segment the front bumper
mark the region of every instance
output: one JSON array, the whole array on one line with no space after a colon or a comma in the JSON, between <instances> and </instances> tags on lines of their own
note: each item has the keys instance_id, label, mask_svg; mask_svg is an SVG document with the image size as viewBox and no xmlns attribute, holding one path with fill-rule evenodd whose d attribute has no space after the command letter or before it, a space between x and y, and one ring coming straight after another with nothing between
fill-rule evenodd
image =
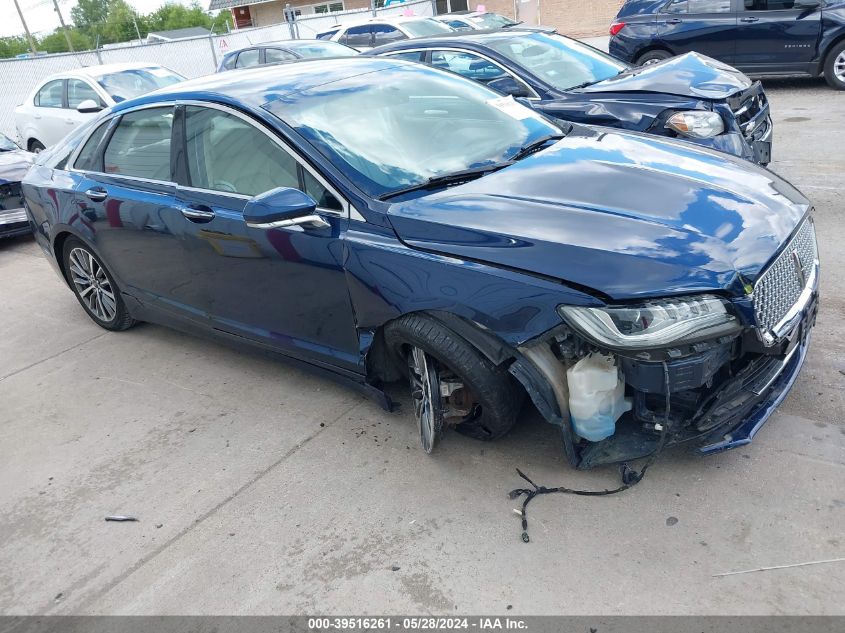
<instances>
[{"instance_id":1,"label":"front bumper","mask_svg":"<svg viewBox=\"0 0 845 633\"><path fill-rule=\"evenodd\" d=\"M0 186L0 238L12 237L31 233L31 227L24 207L19 183L5 183Z\"/></svg>"}]
</instances>

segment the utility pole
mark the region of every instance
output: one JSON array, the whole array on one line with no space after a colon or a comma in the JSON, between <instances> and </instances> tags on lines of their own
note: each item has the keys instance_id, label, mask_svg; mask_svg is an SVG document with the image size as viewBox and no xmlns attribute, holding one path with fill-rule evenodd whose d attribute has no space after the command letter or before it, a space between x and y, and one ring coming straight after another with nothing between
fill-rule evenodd
<instances>
[{"instance_id":1,"label":"utility pole","mask_svg":"<svg viewBox=\"0 0 845 633\"><path fill-rule=\"evenodd\" d=\"M54 6L59 18L60 24L65 36L70 52L74 52L74 50L67 26L64 21L61 11L59 7L58 0L53 0Z\"/></svg>"},{"instance_id":2,"label":"utility pole","mask_svg":"<svg viewBox=\"0 0 845 633\"><path fill-rule=\"evenodd\" d=\"M134 26L139 42L139 44L143 44L135 14L135 13L133 9L131 13Z\"/></svg>"},{"instance_id":3,"label":"utility pole","mask_svg":"<svg viewBox=\"0 0 845 633\"><path fill-rule=\"evenodd\" d=\"M18 0L13 0L20 18L22 24L24 28L28 42L34 57L37 54L35 43L29 30L19 4Z\"/></svg>"}]
</instances>

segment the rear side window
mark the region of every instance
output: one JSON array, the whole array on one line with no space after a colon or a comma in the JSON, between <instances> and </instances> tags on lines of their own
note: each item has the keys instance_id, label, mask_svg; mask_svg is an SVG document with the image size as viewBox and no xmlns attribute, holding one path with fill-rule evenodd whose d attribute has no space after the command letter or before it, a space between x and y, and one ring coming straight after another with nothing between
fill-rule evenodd
<instances>
[{"instance_id":1,"label":"rear side window","mask_svg":"<svg viewBox=\"0 0 845 633\"><path fill-rule=\"evenodd\" d=\"M731 13L731 0L674 0L664 9L671 13L687 13L694 14L717 13Z\"/></svg>"},{"instance_id":2,"label":"rear side window","mask_svg":"<svg viewBox=\"0 0 845 633\"><path fill-rule=\"evenodd\" d=\"M88 139L77 157L74 167L80 170L103 172L102 158L97 158L96 151L100 142L105 135L111 120L108 120L101 124Z\"/></svg>"},{"instance_id":3,"label":"rear side window","mask_svg":"<svg viewBox=\"0 0 845 633\"><path fill-rule=\"evenodd\" d=\"M297 59L295 55L285 50L273 48L265 49L265 63L269 64L289 61Z\"/></svg>"},{"instance_id":4,"label":"rear side window","mask_svg":"<svg viewBox=\"0 0 845 633\"><path fill-rule=\"evenodd\" d=\"M378 24L371 27L374 37L374 45L377 46L406 39L407 39L407 36L396 28L390 25L378 25Z\"/></svg>"},{"instance_id":5,"label":"rear side window","mask_svg":"<svg viewBox=\"0 0 845 633\"><path fill-rule=\"evenodd\" d=\"M236 67L241 68L249 67L259 65L259 49L249 49L239 53L237 58Z\"/></svg>"},{"instance_id":6,"label":"rear side window","mask_svg":"<svg viewBox=\"0 0 845 633\"><path fill-rule=\"evenodd\" d=\"M224 69L229 70L235 68L235 64L237 60L237 54L233 54L228 56L227 56L222 65Z\"/></svg>"},{"instance_id":7,"label":"rear side window","mask_svg":"<svg viewBox=\"0 0 845 633\"><path fill-rule=\"evenodd\" d=\"M172 107L150 108L128 113L122 117L109 142L104 154L104 172L111 174L124 175L153 180L170 181L170 157L171 133L173 114Z\"/></svg>"},{"instance_id":8,"label":"rear side window","mask_svg":"<svg viewBox=\"0 0 845 633\"><path fill-rule=\"evenodd\" d=\"M47 83L38 91L34 99L34 105L42 107L50 107L59 108L63 107L63 80L59 79Z\"/></svg>"},{"instance_id":9,"label":"rear side window","mask_svg":"<svg viewBox=\"0 0 845 633\"><path fill-rule=\"evenodd\" d=\"M371 47L371 26L369 25L353 26L349 28L341 39L341 42L352 47Z\"/></svg>"},{"instance_id":10,"label":"rear side window","mask_svg":"<svg viewBox=\"0 0 845 633\"><path fill-rule=\"evenodd\" d=\"M395 59L406 60L404 61L420 62L423 53L419 51L415 51L409 52L402 52L392 53L385 56Z\"/></svg>"}]
</instances>

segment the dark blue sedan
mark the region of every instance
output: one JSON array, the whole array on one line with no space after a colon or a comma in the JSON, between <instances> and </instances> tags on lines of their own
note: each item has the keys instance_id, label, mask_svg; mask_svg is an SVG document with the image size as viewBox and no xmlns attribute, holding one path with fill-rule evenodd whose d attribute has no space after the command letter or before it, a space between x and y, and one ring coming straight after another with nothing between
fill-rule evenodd
<instances>
[{"instance_id":1,"label":"dark blue sedan","mask_svg":"<svg viewBox=\"0 0 845 633\"><path fill-rule=\"evenodd\" d=\"M383 59L354 58L268 67L190 81L116 106L40 156L22 185L27 209L39 245L90 318L106 330L125 330L139 321L156 322L274 353L329 372L391 407L383 385L404 377L408 381L423 448L429 451L446 427L484 441L505 435L517 420L526 396L560 433L569 461L582 467L646 456L665 444L682 443L707 454L748 443L789 390L803 362L816 312L818 260L809 201L783 179L748 162L688 144L645 135L559 124L475 82L422 65Z\"/></svg>"},{"instance_id":2,"label":"dark blue sedan","mask_svg":"<svg viewBox=\"0 0 845 633\"><path fill-rule=\"evenodd\" d=\"M694 51L704 54L756 75L793 74L823 75L832 87L845 91L845 0L626 0L610 29L609 52L618 58L640 65L657 62L678 54Z\"/></svg>"},{"instance_id":3,"label":"dark blue sedan","mask_svg":"<svg viewBox=\"0 0 845 633\"><path fill-rule=\"evenodd\" d=\"M770 163L773 131L767 98L759 82L753 83L740 72L712 59L692 54L646 68L636 68L582 43L553 33L511 29L479 33L448 35L390 44L374 49L366 54L421 62L474 79L504 94L526 99L533 108L549 116L573 122L606 126L676 138L721 150L764 165Z\"/></svg>"},{"instance_id":4,"label":"dark blue sedan","mask_svg":"<svg viewBox=\"0 0 845 633\"><path fill-rule=\"evenodd\" d=\"M218 72L261 65L292 62L304 59L312 59L338 57L346 57L358 55L358 51L337 42L318 40L302 39L304 40L284 40L267 42L227 52L222 59L218 68Z\"/></svg>"}]
</instances>

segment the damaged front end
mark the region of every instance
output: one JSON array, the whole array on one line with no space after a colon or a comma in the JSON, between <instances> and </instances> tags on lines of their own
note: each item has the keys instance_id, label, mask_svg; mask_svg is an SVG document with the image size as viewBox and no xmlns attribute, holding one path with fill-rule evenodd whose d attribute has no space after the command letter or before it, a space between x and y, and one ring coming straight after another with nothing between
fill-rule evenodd
<instances>
[{"instance_id":1,"label":"damaged front end","mask_svg":"<svg viewBox=\"0 0 845 633\"><path fill-rule=\"evenodd\" d=\"M646 457L657 451L666 428L665 446L683 444L703 455L747 445L787 394L803 363L818 310L818 256L812 219L807 219L780 253L746 290L745 296L728 299L713 294L663 299L600 308L560 306L562 325L519 348L521 356L511 365L511 372L520 380L545 418L560 427L566 454L573 465L583 469Z\"/></svg>"}]
</instances>

